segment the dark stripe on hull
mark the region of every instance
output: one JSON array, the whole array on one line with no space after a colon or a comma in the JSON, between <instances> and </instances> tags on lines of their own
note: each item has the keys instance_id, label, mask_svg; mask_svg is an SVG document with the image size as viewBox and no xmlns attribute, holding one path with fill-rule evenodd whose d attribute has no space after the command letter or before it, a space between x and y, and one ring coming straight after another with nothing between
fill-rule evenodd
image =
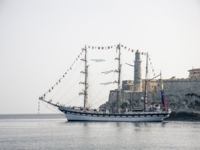
<instances>
[{"instance_id":1,"label":"dark stripe on hull","mask_svg":"<svg viewBox=\"0 0 200 150\"><path fill-rule=\"evenodd\" d=\"M68 122L162 122L162 120L158 121L159 120L151 121L98 121L100 120L97 121L93 120L95 121L89 120L68 120Z\"/></svg>"}]
</instances>

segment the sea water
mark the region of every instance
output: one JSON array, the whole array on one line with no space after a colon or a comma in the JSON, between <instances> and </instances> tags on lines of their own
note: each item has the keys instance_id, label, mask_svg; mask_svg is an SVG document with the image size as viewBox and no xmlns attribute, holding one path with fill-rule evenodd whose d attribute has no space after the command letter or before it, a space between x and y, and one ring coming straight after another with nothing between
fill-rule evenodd
<instances>
[{"instance_id":1,"label":"sea water","mask_svg":"<svg viewBox=\"0 0 200 150\"><path fill-rule=\"evenodd\" d=\"M67 122L65 116L60 114L56 115L0 115L0 149L3 150L47 150L60 150L64 149L68 150L96 150L94 149L105 150L120 149L141 150L145 149L150 150L185 150L195 150L200 149L200 122L168 121L153 123L109 122Z\"/></svg>"}]
</instances>

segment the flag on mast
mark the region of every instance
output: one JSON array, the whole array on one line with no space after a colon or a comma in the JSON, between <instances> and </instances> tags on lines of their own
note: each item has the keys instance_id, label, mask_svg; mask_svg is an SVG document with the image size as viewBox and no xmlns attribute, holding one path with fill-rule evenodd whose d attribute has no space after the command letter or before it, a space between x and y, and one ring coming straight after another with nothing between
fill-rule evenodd
<instances>
[{"instance_id":1,"label":"flag on mast","mask_svg":"<svg viewBox=\"0 0 200 150\"><path fill-rule=\"evenodd\" d=\"M166 98L164 92L164 86L162 78L162 74L160 72L161 82L161 96L163 107L166 107Z\"/></svg>"}]
</instances>

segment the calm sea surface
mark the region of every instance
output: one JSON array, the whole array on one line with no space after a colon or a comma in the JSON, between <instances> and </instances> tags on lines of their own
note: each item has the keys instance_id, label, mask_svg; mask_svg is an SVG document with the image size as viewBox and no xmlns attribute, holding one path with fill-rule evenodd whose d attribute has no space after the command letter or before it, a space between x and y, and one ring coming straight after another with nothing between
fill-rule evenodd
<instances>
[{"instance_id":1,"label":"calm sea surface","mask_svg":"<svg viewBox=\"0 0 200 150\"><path fill-rule=\"evenodd\" d=\"M200 149L200 122L179 122L171 121L160 123L117 123L103 122L105 123L97 122L99 123L91 122L67 122L64 115L0 115L0 150L19 150L40 149L38 150L46 149L50 150L67 149L71 150L72 149L91 150L98 149L106 150L113 149L128 149L141 150L145 149L150 150L169 150L173 149L178 150L195 150Z\"/></svg>"}]
</instances>

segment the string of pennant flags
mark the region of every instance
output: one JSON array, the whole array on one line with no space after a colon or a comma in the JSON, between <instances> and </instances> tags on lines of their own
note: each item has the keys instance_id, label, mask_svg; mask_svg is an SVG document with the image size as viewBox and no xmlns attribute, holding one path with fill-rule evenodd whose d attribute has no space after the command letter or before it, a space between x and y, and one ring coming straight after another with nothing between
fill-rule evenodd
<instances>
[{"instance_id":1,"label":"string of pennant flags","mask_svg":"<svg viewBox=\"0 0 200 150\"><path fill-rule=\"evenodd\" d=\"M99 50L110 50L114 48L117 48L119 45L112 45L108 46L87 46L88 49ZM120 47L126 49L131 52L135 52L133 51L135 50L128 47L121 44L120 45Z\"/></svg>"},{"instance_id":2,"label":"string of pennant flags","mask_svg":"<svg viewBox=\"0 0 200 150\"><path fill-rule=\"evenodd\" d=\"M60 78L45 94L43 94L43 98L44 97L53 90L54 90L55 86L59 85L60 82L61 84L62 79L65 78L65 77L69 71L71 71L73 66L77 61L81 59L82 58L80 58L84 50L82 49L78 56L77 57L71 65L67 70Z\"/></svg>"},{"instance_id":3,"label":"string of pennant flags","mask_svg":"<svg viewBox=\"0 0 200 150\"><path fill-rule=\"evenodd\" d=\"M155 77L155 71L153 66L151 60L150 56L148 54L148 60L151 67L152 72ZM147 53L141 52L139 52L143 55L147 55Z\"/></svg>"},{"instance_id":4,"label":"string of pennant flags","mask_svg":"<svg viewBox=\"0 0 200 150\"><path fill-rule=\"evenodd\" d=\"M149 57L149 61L153 75L155 76L156 75L155 72L153 65L151 61L150 55Z\"/></svg>"},{"instance_id":5,"label":"string of pennant flags","mask_svg":"<svg viewBox=\"0 0 200 150\"><path fill-rule=\"evenodd\" d=\"M43 95L42 97L44 97L53 90L54 90L55 87L60 84L63 78L65 78L65 76L66 76L68 72L72 70L73 66L77 61L81 59L82 58L80 58L84 50L83 48L77 57L73 62L71 65L67 70L54 85L44 94ZM113 45L111 46L87 46L87 49L105 50L114 49L112 48L117 48L120 45ZM120 44L121 49L122 48L127 50L131 52L134 52L134 49L129 48L126 46ZM155 77L155 74L152 63L150 58L149 56L149 60L152 71L154 74ZM147 53L139 52L143 55L144 55Z\"/></svg>"}]
</instances>

